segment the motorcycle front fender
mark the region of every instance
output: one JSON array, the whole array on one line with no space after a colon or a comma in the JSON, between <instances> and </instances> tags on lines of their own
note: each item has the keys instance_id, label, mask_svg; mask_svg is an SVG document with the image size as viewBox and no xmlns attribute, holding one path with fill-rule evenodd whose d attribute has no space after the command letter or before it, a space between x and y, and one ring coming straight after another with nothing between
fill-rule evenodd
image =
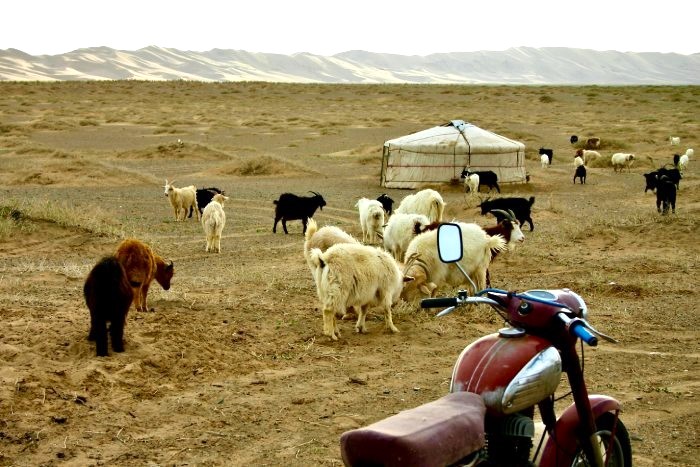
<instances>
[{"instance_id":1,"label":"motorcycle front fender","mask_svg":"<svg viewBox=\"0 0 700 467\"><path fill-rule=\"evenodd\" d=\"M554 435L548 437L539 463L539 467L553 467L572 464L578 446L577 431L579 420L575 404L571 404L558 419L555 425ZM598 418L606 412L616 412L620 411L621 407L620 403L613 398L605 395L591 395L589 398L594 419Z\"/></svg>"}]
</instances>

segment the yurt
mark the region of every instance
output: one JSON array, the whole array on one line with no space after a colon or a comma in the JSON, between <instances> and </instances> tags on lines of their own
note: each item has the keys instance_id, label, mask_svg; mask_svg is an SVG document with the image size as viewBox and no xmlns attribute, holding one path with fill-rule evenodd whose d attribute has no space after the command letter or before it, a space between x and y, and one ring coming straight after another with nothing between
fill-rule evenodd
<instances>
[{"instance_id":1,"label":"yurt","mask_svg":"<svg viewBox=\"0 0 700 467\"><path fill-rule=\"evenodd\" d=\"M485 130L461 120L454 120L448 123L384 142L380 185L387 188L404 188L413 189L425 184L450 182L459 179L463 168L469 168L473 171L491 170L497 174L499 183L522 183L526 181L525 162L525 144Z\"/></svg>"}]
</instances>

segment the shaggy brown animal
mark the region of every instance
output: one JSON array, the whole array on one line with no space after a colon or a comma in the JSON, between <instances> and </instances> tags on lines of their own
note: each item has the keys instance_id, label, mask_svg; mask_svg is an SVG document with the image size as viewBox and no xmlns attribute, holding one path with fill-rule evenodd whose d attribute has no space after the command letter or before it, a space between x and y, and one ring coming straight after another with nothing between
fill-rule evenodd
<instances>
[{"instance_id":1,"label":"shaggy brown animal","mask_svg":"<svg viewBox=\"0 0 700 467\"><path fill-rule=\"evenodd\" d=\"M137 311L149 311L147 303L147 296L150 285L154 278L167 291L170 287L170 283L174 273L174 266L172 261L167 262L160 256L154 253L148 245L134 238L129 238L121 242L116 251L116 257L124 268L129 281L134 291L134 300Z\"/></svg>"},{"instance_id":2,"label":"shaggy brown animal","mask_svg":"<svg viewBox=\"0 0 700 467\"><path fill-rule=\"evenodd\" d=\"M133 292L123 268L115 256L108 256L101 259L93 268L86 279L83 290L86 303L90 312L91 323L88 340L96 342L96 356L108 356L108 340L107 323L110 323L109 330L113 352L124 352L123 332L129 308L133 299Z\"/></svg>"}]
</instances>

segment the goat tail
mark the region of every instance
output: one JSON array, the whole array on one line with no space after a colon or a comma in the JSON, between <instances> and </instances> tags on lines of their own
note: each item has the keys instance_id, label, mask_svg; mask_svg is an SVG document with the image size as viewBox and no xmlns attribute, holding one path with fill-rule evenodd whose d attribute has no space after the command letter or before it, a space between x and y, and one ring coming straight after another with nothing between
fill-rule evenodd
<instances>
[{"instance_id":1,"label":"goat tail","mask_svg":"<svg viewBox=\"0 0 700 467\"><path fill-rule=\"evenodd\" d=\"M535 201L535 197L533 196L532 195L529 199L529 205L531 206L533 205Z\"/></svg>"},{"instance_id":2,"label":"goat tail","mask_svg":"<svg viewBox=\"0 0 700 467\"><path fill-rule=\"evenodd\" d=\"M503 251L507 249L507 243L505 239L502 235L498 234L490 237L487 243L487 247L490 252L495 253L493 254Z\"/></svg>"},{"instance_id":3,"label":"goat tail","mask_svg":"<svg viewBox=\"0 0 700 467\"><path fill-rule=\"evenodd\" d=\"M309 254L309 262L316 271L323 268L327 265L322 258L322 251L318 248L312 248Z\"/></svg>"},{"instance_id":4,"label":"goat tail","mask_svg":"<svg viewBox=\"0 0 700 467\"><path fill-rule=\"evenodd\" d=\"M305 243L308 243L312 236L317 232L318 228L316 221L311 217L309 217L307 221L307 229L305 233Z\"/></svg>"}]
</instances>

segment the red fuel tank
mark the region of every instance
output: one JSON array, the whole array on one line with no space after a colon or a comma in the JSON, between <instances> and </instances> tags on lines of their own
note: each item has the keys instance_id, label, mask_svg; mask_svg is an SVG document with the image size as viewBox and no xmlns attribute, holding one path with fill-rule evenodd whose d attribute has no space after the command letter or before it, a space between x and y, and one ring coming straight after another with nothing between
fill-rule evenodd
<instances>
[{"instance_id":1,"label":"red fuel tank","mask_svg":"<svg viewBox=\"0 0 700 467\"><path fill-rule=\"evenodd\" d=\"M454 366L450 392L466 391L473 392L481 395L490 413L503 414L513 413L535 404L553 393L561 379L561 360L558 352L547 340L508 329L481 338L471 344L462 351Z\"/></svg>"}]
</instances>

